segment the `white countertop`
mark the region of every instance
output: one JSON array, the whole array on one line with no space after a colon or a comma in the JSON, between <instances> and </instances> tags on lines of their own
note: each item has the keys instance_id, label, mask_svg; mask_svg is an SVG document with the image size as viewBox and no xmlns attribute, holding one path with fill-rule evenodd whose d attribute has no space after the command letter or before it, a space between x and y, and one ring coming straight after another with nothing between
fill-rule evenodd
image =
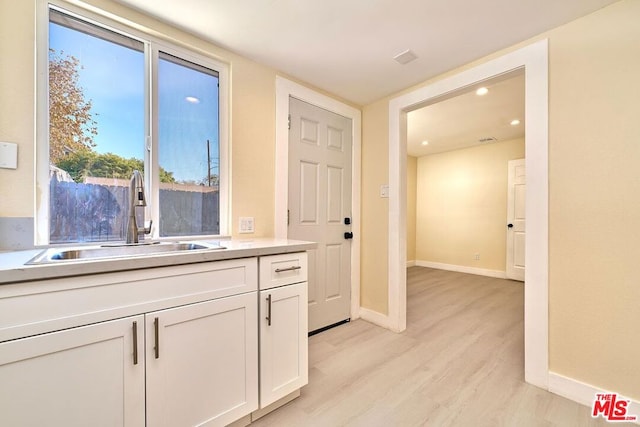
<instances>
[{"instance_id":1,"label":"white countertop","mask_svg":"<svg viewBox=\"0 0 640 427\"><path fill-rule=\"evenodd\" d=\"M24 265L30 260L45 249L40 249L17 251L0 252L0 285L12 283L109 272L150 268L240 258L305 251L316 247L316 243L312 242L266 238L258 238L247 240L208 240L184 239L190 242L218 243L226 249L205 249L193 251L182 251L158 254L141 255L104 259L82 260L64 260L38 265Z\"/></svg>"}]
</instances>

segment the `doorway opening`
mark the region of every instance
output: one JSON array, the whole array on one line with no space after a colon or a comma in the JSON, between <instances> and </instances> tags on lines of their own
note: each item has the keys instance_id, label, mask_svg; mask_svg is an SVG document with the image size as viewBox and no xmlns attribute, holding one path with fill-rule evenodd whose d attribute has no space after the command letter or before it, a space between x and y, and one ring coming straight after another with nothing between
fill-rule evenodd
<instances>
[{"instance_id":1,"label":"doorway opening","mask_svg":"<svg viewBox=\"0 0 640 427\"><path fill-rule=\"evenodd\" d=\"M527 225L525 288L525 380L529 383L548 389L548 40L543 40L533 44L393 99L389 102L389 217L395 219L389 223L389 291L388 295L389 307L388 319L391 329L402 332L406 327L406 203L407 199L406 178L406 135L407 113L429 104L453 95L458 91L495 77L521 69L525 71L525 115L527 186L526 203Z\"/></svg>"},{"instance_id":2,"label":"doorway opening","mask_svg":"<svg viewBox=\"0 0 640 427\"><path fill-rule=\"evenodd\" d=\"M408 264L500 278L508 278L509 238L515 234L513 226L508 228L509 197L514 191L508 191L509 177L509 162L525 158L524 73L521 69L455 93L456 95L407 113L407 186L408 190L407 254ZM525 193L523 184L516 193L518 202ZM524 234L518 234L518 243L524 244ZM512 221L519 227L524 225L524 221ZM524 218L519 208L517 214Z\"/></svg>"}]
</instances>

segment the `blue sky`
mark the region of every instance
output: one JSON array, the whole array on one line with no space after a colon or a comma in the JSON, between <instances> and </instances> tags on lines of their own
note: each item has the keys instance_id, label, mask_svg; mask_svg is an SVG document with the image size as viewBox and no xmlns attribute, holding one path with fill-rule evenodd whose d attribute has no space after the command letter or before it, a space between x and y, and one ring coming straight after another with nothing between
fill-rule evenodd
<instances>
[{"instance_id":1,"label":"blue sky","mask_svg":"<svg viewBox=\"0 0 640 427\"><path fill-rule=\"evenodd\" d=\"M144 158L145 128L145 77L143 52L121 46L50 22L49 31L49 46L57 52L76 57L80 62L79 83L83 90L86 100L91 100L94 119L97 123L98 133L94 150L100 153L112 152L126 158ZM216 77L164 60L159 60L159 158L161 167L174 173L174 177L180 181L200 181L207 176L207 138L211 143L212 165L217 167L211 172L217 175L218 131L218 90Z\"/></svg>"}]
</instances>

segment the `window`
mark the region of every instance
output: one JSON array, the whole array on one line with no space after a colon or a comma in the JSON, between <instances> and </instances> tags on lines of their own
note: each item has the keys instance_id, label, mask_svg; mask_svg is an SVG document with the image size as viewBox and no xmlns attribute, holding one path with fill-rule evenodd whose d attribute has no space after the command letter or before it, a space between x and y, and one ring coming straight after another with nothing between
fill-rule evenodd
<instances>
[{"instance_id":1,"label":"window","mask_svg":"<svg viewBox=\"0 0 640 427\"><path fill-rule=\"evenodd\" d=\"M129 214L129 181L135 169L145 175L147 207L136 211L139 225L142 218L154 220L153 238L184 236L211 236L226 231L227 181L226 144L226 66L209 58L153 39L100 18L81 16L76 9L46 4L46 41L47 58L40 57L40 75L47 75L46 84L38 87L38 101L47 107L38 107L39 133L37 154L39 195L37 218L37 244L77 242L120 241L125 239Z\"/></svg>"},{"instance_id":2,"label":"window","mask_svg":"<svg viewBox=\"0 0 640 427\"><path fill-rule=\"evenodd\" d=\"M158 63L159 161L161 170L168 172L180 184L176 185L169 182L160 184L160 236L178 236L188 234L205 235L218 234L219 143L218 138L218 73L214 71L160 51Z\"/></svg>"}]
</instances>

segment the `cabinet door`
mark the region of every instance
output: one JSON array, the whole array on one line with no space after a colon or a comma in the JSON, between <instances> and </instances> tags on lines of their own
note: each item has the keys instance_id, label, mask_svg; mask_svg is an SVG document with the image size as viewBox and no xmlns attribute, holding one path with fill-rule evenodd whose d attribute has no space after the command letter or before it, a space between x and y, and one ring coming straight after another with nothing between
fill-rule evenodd
<instances>
[{"instance_id":1,"label":"cabinet door","mask_svg":"<svg viewBox=\"0 0 640 427\"><path fill-rule=\"evenodd\" d=\"M145 426L145 410L143 328L144 316L137 316L0 343L0 426L23 426ZM134 360L134 351L140 353L136 364ZM138 330L134 334L134 321Z\"/></svg>"},{"instance_id":2,"label":"cabinet door","mask_svg":"<svg viewBox=\"0 0 640 427\"><path fill-rule=\"evenodd\" d=\"M307 384L308 380L307 284L305 282L266 290L260 292L260 407L263 408Z\"/></svg>"},{"instance_id":3,"label":"cabinet door","mask_svg":"<svg viewBox=\"0 0 640 427\"><path fill-rule=\"evenodd\" d=\"M258 408L257 313L256 291L244 294L146 314L147 402L147 422L149 426L212 426L225 425L246 415Z\"/></svg>"}]
</instances>

